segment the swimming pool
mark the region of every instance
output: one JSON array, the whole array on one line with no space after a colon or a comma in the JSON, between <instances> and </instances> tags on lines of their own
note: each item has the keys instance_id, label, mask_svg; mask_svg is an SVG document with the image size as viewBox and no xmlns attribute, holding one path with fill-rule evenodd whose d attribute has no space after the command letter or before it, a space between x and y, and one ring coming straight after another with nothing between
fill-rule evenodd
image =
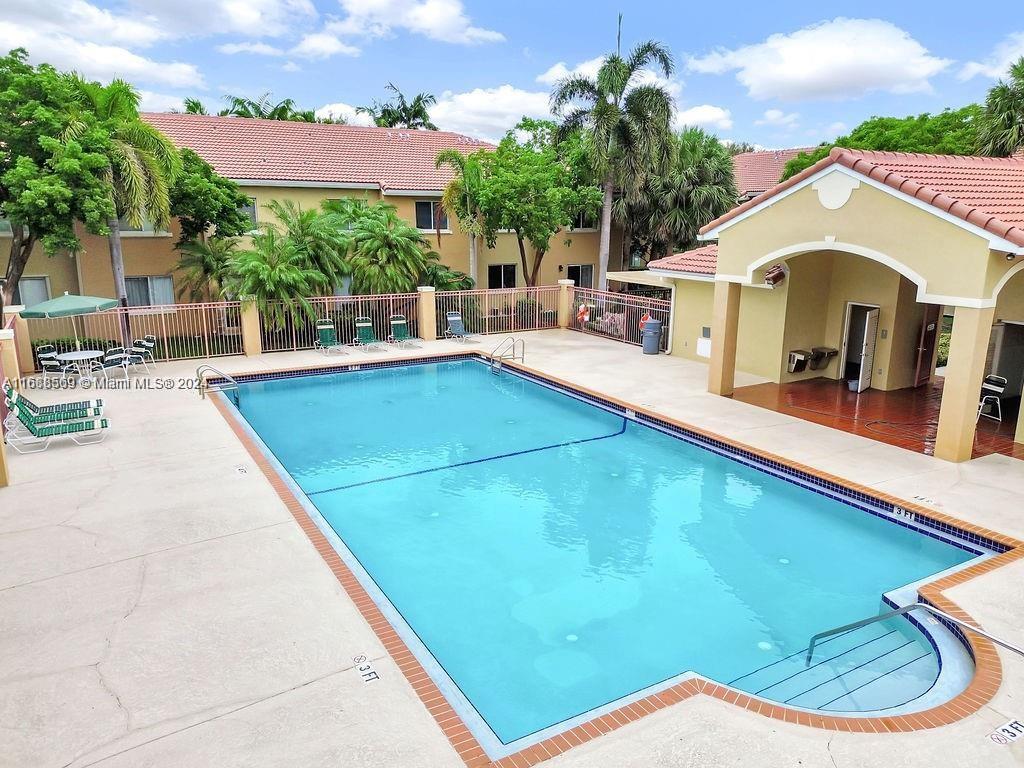
<instances>
[{"instance_id":1,"label":"swimming pool","mask_svg":"<svg viewBox=\"0 0 1024 768\"><path fill-rule=\"evenodd\" d=\"M811 634L877 613L884 594L983 555L983 548L909 527L684 440L506 370L497 377L475 359L276 379L242 384L241 414L354 559L378 600L405 629L441 688L479 716L501 744L518 743L692 672L790 706L829 712L897 710L933 696L940 665L934 639L904 620L878 624L826 641L809 669L800 658ZM947 666L970 664L962 648Z\"/></svg>"}]
</instances>

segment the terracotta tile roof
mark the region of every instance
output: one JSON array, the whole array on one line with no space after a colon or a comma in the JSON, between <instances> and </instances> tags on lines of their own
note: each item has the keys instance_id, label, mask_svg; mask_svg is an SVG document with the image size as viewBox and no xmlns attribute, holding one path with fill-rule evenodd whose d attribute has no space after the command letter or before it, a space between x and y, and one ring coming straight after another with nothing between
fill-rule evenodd
<instances>
[{"instance_id":1,"label":"terracotta tile roof","mask_svg":"<svg viewBox=\"0 0 1024 768\"><path fill-rule=\"evenodd\" d=\"M716 275L718 252L717 242L707 245L652 261L648 263L648 269L656 269L704 275Z\"/></svg>"},{"instance_id":2,"label":"terracotta tile roof","mask_svg":"<svg viewBox=\"0 0 1024 768\"><path fill-rule=\"evenodd\" d=\"M802 152L812 152L816 147L786 149L748 152L735 155L733 159L735 177L740 199L744 199L755 196L769 189L778 183L787 162Z\"/></svg>"},{"instance_id":3,"label":"terracotta tile roof","mask_svg":"<svg viewBox=\"0 0 1024 768\"><path fill-rule=\"evenodd\" d=\"M448 168L435 169L435 157L441 149L454 148L466 154L493 146L456 133L394 129L168 113L144 113L143 118L166 134L177 146L190 148L210 163L219 174L232 179L366 185L378 186L386 190L441 191L453 175Z\"/></svg>"},{"instance_id":4,"label":"terracotta tile roof","mask_svg":"<svg viewBox=\"0 0 1024 768\"><path fill-rule=\"evenodd\" d=\"M770 198L798 184L808 177L833 164L840 164L1020 246L1024 246L1024 157L998 158L850 150L836 147L826 158L762 194L738 206L701 229L702 234L710 231Z\"/></svg>"}]
</instances>

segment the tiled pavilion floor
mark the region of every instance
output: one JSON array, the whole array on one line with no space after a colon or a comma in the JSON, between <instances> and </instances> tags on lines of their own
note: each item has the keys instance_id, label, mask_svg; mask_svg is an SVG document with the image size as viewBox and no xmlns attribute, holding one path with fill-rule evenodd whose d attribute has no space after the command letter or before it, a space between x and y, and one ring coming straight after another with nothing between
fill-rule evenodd
<instances>
[{"instance_id":1,"label":"tiled pavilion floor","mask_svg":"<svg viewBox=\"0 0 1024 768\"><path fill-rule=\"evenodd\" d=\"M944 379L937 377L933 382L919 388L886 392L870 389L858 394L850 391L844 382L822 378L785 384L763 383L737 388L733 396L736 400L927 455L933 453ZM1013 442L1019 401L1006 401L1002 424L986 417L979 420L973 454L975 458L995 454L1024 459L1024 445Z\"/></svg>"}]
</instances>

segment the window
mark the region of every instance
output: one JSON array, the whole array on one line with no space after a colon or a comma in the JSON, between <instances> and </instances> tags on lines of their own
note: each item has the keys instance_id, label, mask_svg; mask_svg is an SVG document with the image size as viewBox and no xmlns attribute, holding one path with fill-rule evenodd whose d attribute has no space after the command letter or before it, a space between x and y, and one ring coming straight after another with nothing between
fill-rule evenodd
<instances>
[{"instance_id":1,"label":"window","mask_svg":"<svg viewBox=\"0 0 1024 768\"><path fill-rule=\"evenodd\" d=\"M516 264L488 265L488 289L512 288L516 286Z\"/></svg>"},{"instance_id":2,"label":"window","mask_svg":"<svg viewBox=\"0 0 1024 768\"><path fill-rule=\"evenodd\" d=\"M129 306L135 307L174 304L173 282L171 276L148 276L144 277L126 277L127 297Z\"/></svg>"},{"instance_id":3,"label":"window","mask_svg":"<svg viewBox=\"0 0 1024 768\"><path fill-rule=\"evenodd\" d=\"M256 198L252 197L248 197L248 204L240 206L239 210L249 218L251 224L250 231L254 231L258 229L257 214L257 209Z\"/></svg>"},{"instance_id":4,"label":"window","mask_svg":"<svg viewBox=\"0 0 1024 768\"><path fill-rule=\"evenodd\" d=\"M22 277L19 281L14 293L14 304L18 304L30 307L50 299L50 294L48 278L44 276L39 277Z\"/></svg>"},{"instance_id":5,"label":"window","mask_svg":"<svg viewBox=\"0 0 1024 768\"><path fill-rule=\"evenodd\" d=\"M575 281L575 287L584 288L593 288L593 265L575 265L569 264L566 269L567 278Z\"/></svg>"},{"instance_id":6,"label":"window","mask_svg":"<svg viewBox=\"0 0 1024 768\"><path fill-rule=\"evenodd\" d=\"M596 215L584 212L580 212L575 218L571 226L572 230L591 230L598 229L599 223Z\"/></svg>"},{"instance_id":7,"label":"window","mask_svg":"<svg viewBox=\"0 0 1024 768\"><path fill-rule=\"evenodd\" d=\"M449 229L449 223L447 215L444 211L439 201L415 201L415 208L416 228L423 230L433 230L438 229L445 230Z\"/></svg>"},{"instance_id":8,"label":"window","mask_svg":"<svg viewBox=\"0 0 1024 768\"><path fill-rule=\"evenodd\" d=\"M710 339L712 330L710 326L702 326L701 333L701 338Z\"/></svg>"},{"instance_id":9,"label":"window","mask_svg":"<svg viewBox=\"0 0 1024 768\"><path fill-rule=\"evenodd\" d=\"M145 220L139 226L131 225L126 219L118 217L120 231L125 233L142 232L152 233L154 229L151 223Z\"/></svg>"}]
</instances>

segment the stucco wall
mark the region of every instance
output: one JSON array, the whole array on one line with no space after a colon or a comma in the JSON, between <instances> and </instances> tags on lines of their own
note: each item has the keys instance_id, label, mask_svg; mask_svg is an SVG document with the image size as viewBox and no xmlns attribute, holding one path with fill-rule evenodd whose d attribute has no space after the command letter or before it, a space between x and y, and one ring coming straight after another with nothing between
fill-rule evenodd
<instances>
[{"instance_id":1,"label":"stucco wall","mask_svg":"<svg viewBox=\"0 0 1024 768\"><path fill-rule=\"evenodd\" d=\"M83 248L77 257L61 256L49 260L38 247L30 259L26 275L49 275L51 279L51 295L60 295L64 290L102 296L113 296L113 281L106 238L89 235L80 231ZM174 248L179 230L175 221L169 233L121 233L126 277L173 275L176 296L181 282L174 269L179 257ZM241 188L242 193L256 199L258 223L277 222L276 218L265 206L270 200L293 200L306 209L318 209L325 199L354 197L373 202L382 198L375 190L311 188L268 186L247 186ZM595 282L597 276L598 234L595 230L567 234L561 233L552 238L550 248L542 263L539 284L549 285L566 276L565 267L570 264L595 264ZM423 232L445 264L459 271L469 272L469 241L453 219L450 231L442 231L439 244L436 231ZM480 241L477 287L487 287L487 264L513 263L517 265L517 285L526 285L515 238L509 234L501 234L494 249L489 249ZM415 223L415 201L439 198L426 194L421 197L387 196L382 199L396 207L400 216L407 221ZM620 232L612 231L612 267L616 268L621 239ZM0 258L5 262L10 238L0 236ZM532 253L527 261L532 266Z\"/></svg>"},{"instance_id":2,"label":"stucco wall","mask_svg":"<svg viewBox=\"0 0 1024 768\"><path fill-rule=\"evenodd\" d=\"M835 210L826 209L819 201L817 192L809 186L777 200L770 206L723 230L720 237L719 274L745 275L750 264L775 251L806 242L822 242L831 237L840 242L872 249L900 262L924 278L928 293L945 296L983 298L990 296L995 283L1011 264L1002 255L991 253L985 240L909 203L862 183L843 206Z\"/></svg>"}]
</instances>

